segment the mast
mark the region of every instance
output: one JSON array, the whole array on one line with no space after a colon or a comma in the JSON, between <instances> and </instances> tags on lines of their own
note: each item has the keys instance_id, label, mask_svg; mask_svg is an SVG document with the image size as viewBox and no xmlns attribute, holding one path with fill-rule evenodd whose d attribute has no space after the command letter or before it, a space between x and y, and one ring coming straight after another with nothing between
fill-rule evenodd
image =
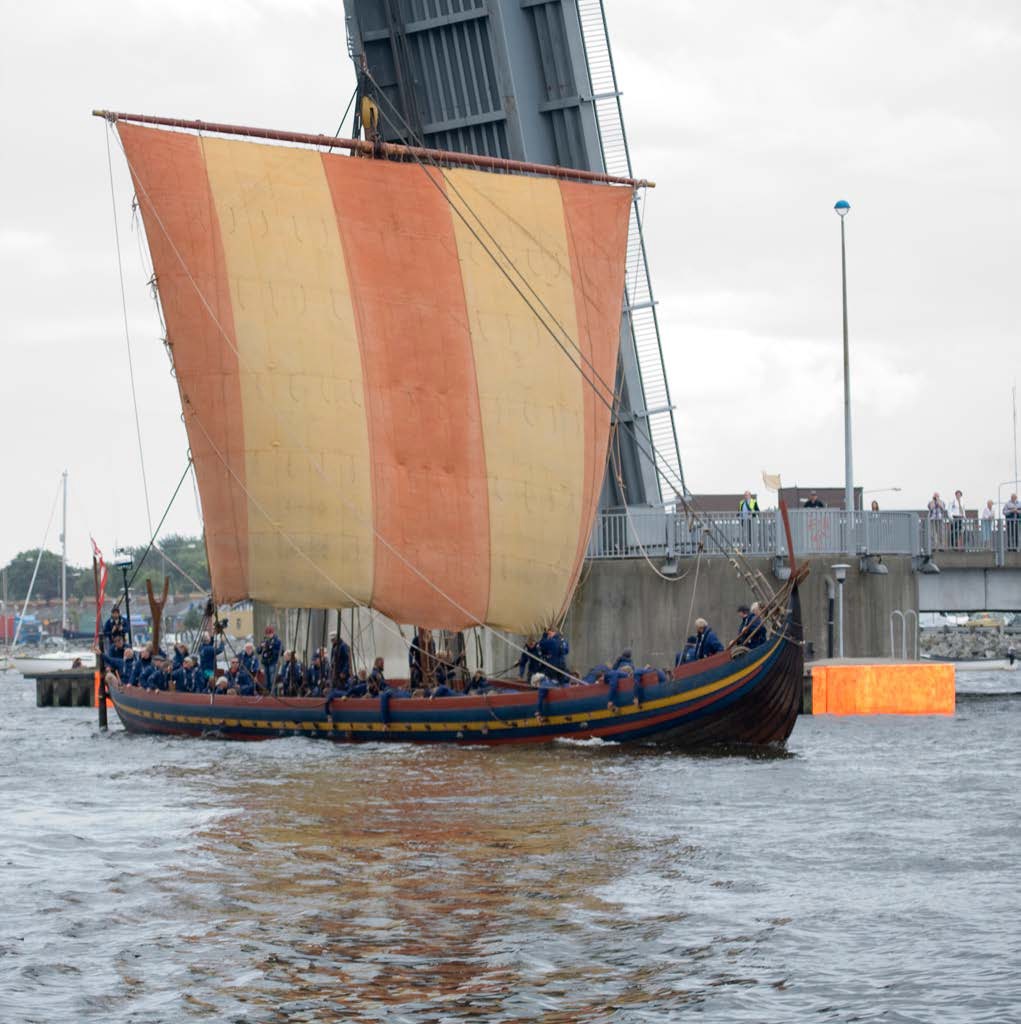
<instances>
[{"instance_id":1,"label":"mast","mask_svg":"<svg viewBox=\"0 0 1021 1024\"><path fill-rule=\"evenodd\" d=\"M62 517L61 540L62 549L61 558L62 565L61 570L61 639L65 638L68 627L67 610L67 546L66 535L67 513L67 484L68 474L66 468L62 475Z\"/></svg>"}]
</instances>

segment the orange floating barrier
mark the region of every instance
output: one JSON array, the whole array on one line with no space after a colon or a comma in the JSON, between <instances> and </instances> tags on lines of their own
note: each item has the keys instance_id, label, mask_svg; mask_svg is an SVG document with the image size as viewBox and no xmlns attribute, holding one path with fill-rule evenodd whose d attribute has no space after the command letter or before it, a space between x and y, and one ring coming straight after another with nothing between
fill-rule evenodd
<instances>
[{"instance_id":1,"label":"orange floating barrier","mask_svg":"<svg viewBox=\"0 0 1021 1024\"><path fill-rule=\"evenodd\" d=\"M955 708L955 673L953 664L941 663L924 664L920 663L891 664L876 663L872 664L835 664L814 666L812 670L812 714L858 715L889 714L904 715L953 715Z\"/></svg>"},{"instance_id":2,"label":"orange floating barrier","mask_svg":"<svg viewBox=\"0 0 1021 1024\"><path fill-rule=\"evenodd\" d=\"M94 706L99 708L101 689L101 672L97 669L94 673Z\"/></svg>"}]
</instances>

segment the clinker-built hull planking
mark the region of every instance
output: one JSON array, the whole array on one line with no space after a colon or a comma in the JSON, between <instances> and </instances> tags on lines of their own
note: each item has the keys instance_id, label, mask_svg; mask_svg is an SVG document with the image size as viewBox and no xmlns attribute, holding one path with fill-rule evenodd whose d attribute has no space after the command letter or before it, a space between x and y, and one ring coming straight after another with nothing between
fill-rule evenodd
<instances>
[{"instance_id":1,"label":"clinker-built hull planking","mask_svg":"<svg viewBox=\"0 0 1021 1024\"><path fill-rule=\"evenodd\" d=\"M343 699L217 696L143 690L136 687L113 685L110 692L119 716L129 731L247 740L301 735L341 742L409 742L483 744L538 743L563 738L658 742L689 747L729 744L781 744L789 737L802 704L803 664L799 598L794 589L785 630L761 647L732 656L728 652L676 669L672 677L661 683L655 673L646 673L640 682L640 701L636 701L632 683L621 684L613 707L608 684L552 688L542 698L539 691L443 698Z\"/></svg>"}]
</instances>

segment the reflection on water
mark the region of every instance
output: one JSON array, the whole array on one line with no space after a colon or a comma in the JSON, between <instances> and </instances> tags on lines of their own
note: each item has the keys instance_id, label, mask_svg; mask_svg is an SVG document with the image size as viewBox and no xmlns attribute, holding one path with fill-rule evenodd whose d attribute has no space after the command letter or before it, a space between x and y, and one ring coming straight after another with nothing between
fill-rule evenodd
<instances>
[{"instance_id":1,"label":"reflection on water","mask_svg":"<svg viewBox=\"0 0 1021 1024\"><path fill-rule=\"evenodd\" d=\"M523 750L342 748L295 739L248 745L97 734L89 710L34 709L27 683L2 682L11 714L0 727L3 839L0 896L8 912L0 926L0 1020L132 1021L671 1021L697 1009L712 1021L1008 1020L1021 998L1016 851L1019 700L1005 696L962 703L955 719L801 719L785 757L699 756L576 744Z\"/></svg>"}]
</instances>

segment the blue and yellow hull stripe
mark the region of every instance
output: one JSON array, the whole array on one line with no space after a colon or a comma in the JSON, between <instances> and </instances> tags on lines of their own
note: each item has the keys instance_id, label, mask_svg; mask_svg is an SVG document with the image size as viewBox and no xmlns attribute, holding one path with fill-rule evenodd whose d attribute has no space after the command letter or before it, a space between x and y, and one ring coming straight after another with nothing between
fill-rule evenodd
<instances>
[{"instance_id":1,"label":"blue and yellow hull stripe","mask_svg":"<svg viewBox=\"0 0 1021 1024\"><path fill-rule=\"evenodd\" d=\"M391 700L386 722L377 699L333 700L328 714L324 698L246 698L231 696L207 696L148 691L118 685L110 688L115 707L126 728L133 731L219 735L227 738L256 739L285 735L304 735L340 741L386 740L428 742L535 742L560 737L624 739L645 738L719 711L742 699L767 678L789 642L778 636L758 657L747 654L662 681L650 673L642 679L645 700L634 704L632 688L620 688L617 707L608 707L609 686L603 685L550 689L543 718L536 718L538 693L519 693L481 697L428 699L403 698Z\"/></svg>"}]
</instances>

